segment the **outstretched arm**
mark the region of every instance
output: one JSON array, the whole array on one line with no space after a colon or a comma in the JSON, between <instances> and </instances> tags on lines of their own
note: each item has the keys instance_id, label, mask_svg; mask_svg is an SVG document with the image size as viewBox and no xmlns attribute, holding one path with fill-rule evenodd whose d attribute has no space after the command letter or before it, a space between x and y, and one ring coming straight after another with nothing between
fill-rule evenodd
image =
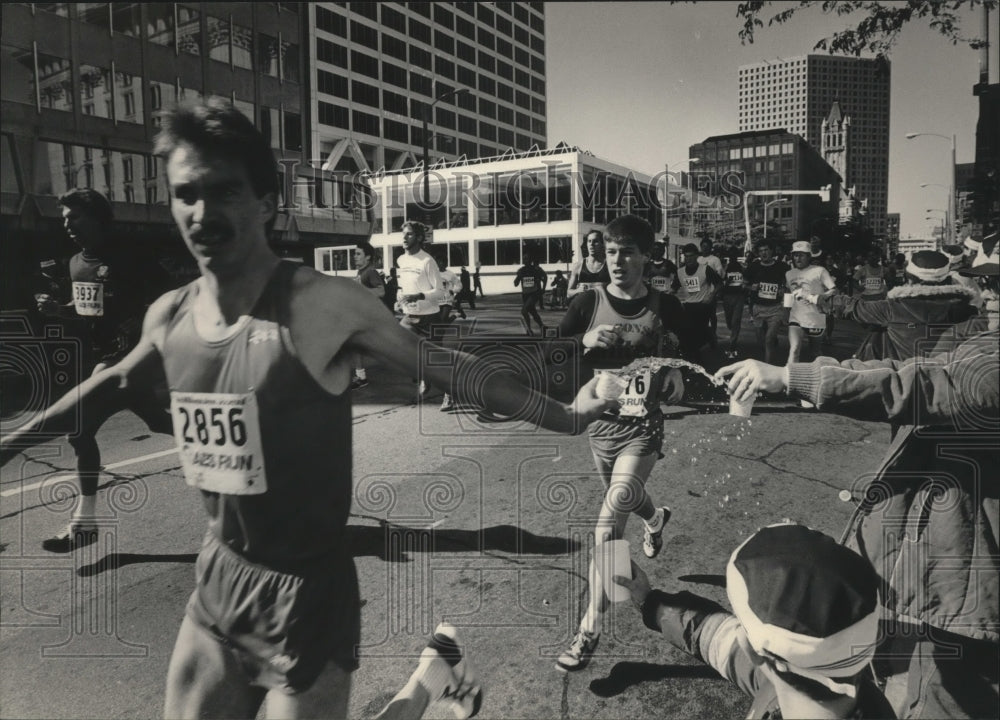
<instances>
[{"instance_id":1,"label":"outstretched arm","mask_svg":"<svg viewBox=\"0 0 1000 720\"><path fill-rule=\"evenodd\" d=\"M97 427L112 415L126 407L129 395L133 389L150 385L162 372L161 358L156 344L162 332L172 294L168 294L156 302L147 313L141 339L135 348L117 364L95 374L68 392L38 416L0 439L0 463L6 463L19 452L58 436L77 431L82 426Z\"/></svg>"},{"instance_id":2,"label":"outstretched arm","mask_svg":"<svg viewBox=\"0 0 1000 720\"><path fill-rule=\"evenodd\" d=\"M821 358L811 363L792 363L783 368L749 360L723 367L715 374L718 379L729 378L729 392L740 399L748 399L759 390L779 392L784 390L813 402L819 409L848 416L907 424L928 425L951 425L961 420L977 419L995 424L1000 400L998 396L998 376L1000 372L997 330L970 337L953 352L936 356L930 359L919 357L902 362L889 360L871 361L847 360L839 363L831 358Z\"/></svg>"}]
</instances>

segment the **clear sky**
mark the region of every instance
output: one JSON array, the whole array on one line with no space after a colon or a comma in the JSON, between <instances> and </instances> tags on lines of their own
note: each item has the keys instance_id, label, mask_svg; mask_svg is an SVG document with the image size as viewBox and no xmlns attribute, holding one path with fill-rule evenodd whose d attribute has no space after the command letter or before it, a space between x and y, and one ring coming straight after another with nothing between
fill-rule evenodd
<instances>
[{"instance_id":1,"label":"clear sky","mask_svg":"<svg viewBox=\"0 0 1000 720\"><path fill-rule=\"evenodd\" d=\"M741 45L737 34L743 23L736 15L737 2L702 2L671 5L665 2L546 2L548 121L548 145L563 141L590 151L598 156L650 174L687 158L689 146L710 136L738 132L737 99L739 66L757 61L812 53L815 41L849 25L847 19L824 15L818 7L800 11L790 23L757 30L754 45ZM939 187L920 188L920 183L949 184L950 142L933 136L906 140L906 132L932 132L957 137L957 162L973 162L978 102L971 91L979 76L977 51L963 45L955 46L918 20L905 27L891 55L890 159L888 211L901 213L901 236L928 236L940 212L926 213L927 208L946 208L947 189ZM968 12L961 28L967 36L979 35L980 11ZM996 46L997 13L991 14L991 32ZM993 49L992 82L997 82L996 53ZM775 3L777 9L799 3Z\"/></svg>"}]
</instances>

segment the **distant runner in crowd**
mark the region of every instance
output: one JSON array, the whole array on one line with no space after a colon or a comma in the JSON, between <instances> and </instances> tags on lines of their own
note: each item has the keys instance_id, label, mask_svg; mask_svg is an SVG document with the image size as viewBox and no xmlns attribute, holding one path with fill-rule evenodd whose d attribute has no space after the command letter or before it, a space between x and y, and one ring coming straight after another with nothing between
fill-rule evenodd
<instances>
[{"instance_id":1,"label":"distant runner in crowd","mask_svg":"<svg viewBox=\"0 0 1000 720\"><path fill-rule=\"evenodd\" d=\"M376 298L383 299L386 293L386 287L385 282L372 263L376 251L370 243L362 242L354 249L354 260L357 271L356 280L373 294ZM351 383L351 389L356 390L366 387L369 383L367 377L366 370L363 365L363 355L355 354L354 377Z\"/></svg>"},{"instance_id":2,"label":"distant runner in crowd","mask_svg":"<svg viewBox=\"0 0 1000 720\"><path fill-rule=\"evenodd\" d=\"M569 292L591 289L599 285L605 285L610 282L610 275L605 263L604 244L601 231L594 229L587 233L583 248L581 248L581 258L572 268L569 279Z\"/></svg>"},{"instance_id":3,"label":"distant runner in crowd","mask_svg":"<svg viewBox=\"0 0 1000 720\"><path fill-rule=\"evenodd\" d=\"M701 348L707 345L714 348L717 343L710 319L715 313L716 295L723 286L723 281L720 275L713 269L712 264L700 262L699 248L690 242L682 248L684 264L678 270L680 285L678 296L682 302L687 320L687 329L682 338L682 344L687 355L695 360L700 359Z\"/></svg>"},{"instance_id":4,"label":"distant runner in crowd","mask_svg":"<svg viewBox=\"0 0 1000 720\"><path fill-rule=\"evenodd\" d=\"M786 272L785 285L795 294L826 298L836 294L836 283L824 267L812 264L812 255L809 243L803 240L793 243L791 255L793 267ZM789 339L789 362L796 362L800 360L803 346L808 344L813 359L818 353L818 347L826 330L826 319L823 313L817 310L814 304L796 298L790 311L788 335Z\"/></svg>"},{"instance_id":5,"label":"distant runner in crowd","mask_svg":"<svg viewBox=\"0 0 1000 720\"><path fill-rule=\"evenodd\" d=\"M785 324L787 313L783 306L783 292L785 288L785 276L789 266L775 259L774 253L775 247L772 241L764 240L757 244L758 259L750 264L746 269L745 280L751 294L752 308L751 315L757 327L758 344L762 347L766 362L773 363L777 360L780 328Z\"/></svg>"},{"instance_id":6,"label":"distant runner in crowd","mask_svg":"<svg viewBox=\"0 0 1000 720\"><path fill-rule=\"evenodd\" d=\"M730 358L738 357L739 336L742 328L744 309L746 302L746 289L744 285L744 267L739 261L739 252L733 248L728 258L724 271L724 282L722 290L722 300L725 322L730 336L728 349L725 354Z\"/></svg>"},{"instance_id":7,"label":"distant runner in crowd","mask_svg":"<svg viewBox=\"0 0 1000 720\"><path fill-rule=\"evenodd\" d=\"M522 293L522 304L521 313L528 336L533 335L531 324L532 318L538 323L540 335L544 336L545 328L541 317L538 312L538 306L543 303L544 293L547 282L547 273L538 266L532 253L525 251L524 258L525 263L517 272L513 282L515 287L520 286Z\"/></svg>"}]
</instances>

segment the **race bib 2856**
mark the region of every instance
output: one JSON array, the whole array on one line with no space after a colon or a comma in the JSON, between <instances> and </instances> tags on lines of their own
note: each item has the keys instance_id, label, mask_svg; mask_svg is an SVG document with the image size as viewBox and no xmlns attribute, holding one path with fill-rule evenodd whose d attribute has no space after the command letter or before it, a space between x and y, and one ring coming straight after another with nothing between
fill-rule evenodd
<instances>
[{"instance_id":1,"label":"race bib 2856","mask_svg":"<svg viewBox=\"0 0 1000 720\"><path fill-rule=\"evenodd\" d=\"M254 393L204 393L171 391L171 411L175 436L187 484L207 491L237 495L263 494L267 489L257 401Z\"/></svg>"}]
</instances>

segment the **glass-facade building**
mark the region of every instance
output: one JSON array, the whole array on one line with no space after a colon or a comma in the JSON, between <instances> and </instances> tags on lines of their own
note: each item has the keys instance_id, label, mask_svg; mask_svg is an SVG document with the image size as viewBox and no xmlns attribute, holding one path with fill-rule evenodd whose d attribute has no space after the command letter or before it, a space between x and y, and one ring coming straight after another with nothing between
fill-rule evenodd
<instances>
[{"instance_id":1,"label":"glass-facade building","mask_svg":"<svg viewBox=\"0 0 1000 720\"><path fill-rule=\"evenodd\" d=\"M513 277L529 252L548 273L560 269L566 273L579 256L585 235L592 229L601 229L616 216L629 212L645 217L659 234L664 214L664 177L649 177L572 147L561 146L547 151L511 152L473 162L460 161L438 162L428 175L426 202L423 171L419 167L371 176L368 200L374 217L371 241L377 251L376 266L386 271L402 253L402 224L412 219L432 227L431 240L425 249L454 269L479 267L486 292L514 292ZM315 267L330 274L353 273L353 259L347 247L316 248ZM683 192L677 185L671 185L671 193Z\"/></svg>"}]
</instances>

